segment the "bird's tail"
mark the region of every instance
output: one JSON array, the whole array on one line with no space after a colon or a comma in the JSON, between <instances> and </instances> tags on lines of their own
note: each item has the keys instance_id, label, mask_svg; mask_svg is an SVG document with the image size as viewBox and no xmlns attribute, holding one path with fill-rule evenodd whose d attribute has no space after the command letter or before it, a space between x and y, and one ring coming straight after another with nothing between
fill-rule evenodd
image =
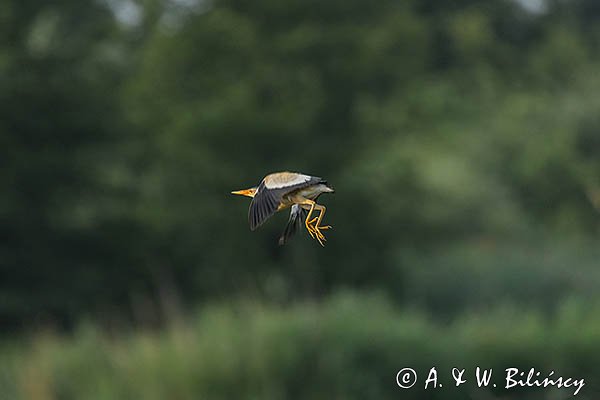
<instances>
[{"instance_id":1,"label":"bird's tail","mask_svg":"<svg viewBox=\"0 0 600 400\"><path fill-rule=\"evenodd\" d=\"M291 208L290 217L286 226L279 240L279 245L283 245L287 243L291 238L301 227L303 222L306 218L309 212L295 203Z\"/></svg>"}]
</instances>

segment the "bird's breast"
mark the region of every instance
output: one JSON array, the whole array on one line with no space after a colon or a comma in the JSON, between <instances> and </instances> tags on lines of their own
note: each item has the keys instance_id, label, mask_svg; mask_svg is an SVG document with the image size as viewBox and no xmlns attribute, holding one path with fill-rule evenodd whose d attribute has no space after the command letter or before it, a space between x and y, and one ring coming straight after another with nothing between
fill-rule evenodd
<instances>
[{"instance_id":1,"label":"bird's breast","mask_svg":"<svg viewBox=\"0 0 600 400\"><path fill-rule=\"evenodd\" d=\"M319 185L315 185L311 186L298 190L297 194L305 198L312 200L316 199L320 194L328 192L332 192L332 190L327 187L328 186L321 184L317 184Z\"/></svg>"}]
</instances>

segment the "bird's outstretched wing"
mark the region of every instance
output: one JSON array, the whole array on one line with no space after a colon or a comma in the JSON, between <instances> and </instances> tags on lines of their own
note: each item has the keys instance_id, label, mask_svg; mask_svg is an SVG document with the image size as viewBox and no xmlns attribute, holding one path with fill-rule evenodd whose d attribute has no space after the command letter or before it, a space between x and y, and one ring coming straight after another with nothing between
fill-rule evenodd
<instances>
[{"instance_id":1,"label":"bird's outstretched wing","mask_svg":"<svg viewBox=\"0 0 600 400\"><path fill-rule=\"evenodd\" d=\"M291 208L290 217L286 226L279 240L279 245L283 245L287 243L291 238L301 227L303 222L306 218L309 212L300 206L295 203Z\"/></svg>"},{"instance_id":2,"label":"bird's outstretched wing","mask_svg":"<svg viewBox=\"0 0 600 400\"><path fill-rule=\"evenodd\" d=\"M249 213L249 219L250 229L253 231L262 224L277 211L283 196L293 191L319 183L323 181L321 178L290 172L282 172L269 175L265 177L259 186L250 206Z\"/></svg>"}]
</instances>

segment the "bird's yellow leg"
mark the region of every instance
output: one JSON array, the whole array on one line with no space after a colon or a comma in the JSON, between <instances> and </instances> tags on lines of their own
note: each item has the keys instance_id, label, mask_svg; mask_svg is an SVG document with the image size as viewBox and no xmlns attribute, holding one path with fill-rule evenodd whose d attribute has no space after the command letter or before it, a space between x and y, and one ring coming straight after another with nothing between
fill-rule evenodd
<instances>
[{"instance_id":1,"label":"bird's yellow leg","mask_svg":"<svg viewBox=\"0 0 600 400\"><path fill-rule=\"evenodd\" d=\"M329 225L325 226L320 226L321 221L326 209L325 206L317 205L314 207L320 211L320 212L318 216L307 222L312 225L316 222L318 223L314 226L320 228L318 229L326 230L331 228L333 227Z\"/></svg>"},{"instance_id":2,"label":"bird's yellow leg","mask_svg":"<svg viewBox=\"0 0 600 400\"><path fill-rule=\"evenodd\" d=\"M305 198L301 204L306 206L310 206L309 211L305 220L305 226L312 238L317 240L323 247L326 240L324 236L319 229L324 227L318 227L318 221L319 223L323 215L321 215L324 211L325 207L317 204L313 201ZM318 216L313 219L311 219L312 214L315 209L318 209L320 212L319 216ZM312 224L317 220L317 224L313 226ZM331 227L325 227L325 229L329 229Z\"/></svg>"},{"instance_id":3,"label":"bird's yellow leg","mask_svg":"<svg viewBox=\"0 0 600 400\"><path fill-rule=\"evenodd\" d=\"M315 204L315 209L318 209L320 212L318 217L316 217L316 222L312 227L315 232L315 234L321 245L324 245L322 241L326 241L325 237L321 231L322 230L326 230L331 228L331 226L330 225L324 226L320 226L320 224L325 213L326 209L326 207L321 205ZM314 220L312 220L308 222L312 222Z\"/></svg>"},{"instance_id":4,"label":"bird's yellow leg","mask_svg":"<svg viewBox=\"0 0 600 400\"><path fill-rule=\"evenodd\" d=\"M316 217L307 222L315 236L317 237L324 241L326 241L326 239L319 229L323 229L325 230L331 228L330 226L320 227L315 224L316 221L318 221L318 217Z\"/></svg>"},{"instance_id":5,"label":"bird's yellow leg","mask_svg":"<svg viewBox=\"0 0 600 400\"><path fill-rule=\"evenodd\" d=\"M304 203L302 204L310 205L310 209L308 213L307 217L305 221L305 226L310 235L314 240L315 237L315 231L313 227L309 224L310 217L314 209L315 209L316 203L313 201L306 199Z\"/></svg>"},{"instance_id":6,"label":"bird's yellow leg","mask_svg":"<svg viewBox=\"0 0 600 400\"><path fill-rule=\"evenodd\" d=\"M314 222L318 220L318 216L313 218L309 220L309 219L308 215L307 218L305 222L306 228L313 239L316 239L325 240L325 238L320 232L315 229ZM315 205L315 210L318 206L319 205Z\"/></svg>"}]
</instances>

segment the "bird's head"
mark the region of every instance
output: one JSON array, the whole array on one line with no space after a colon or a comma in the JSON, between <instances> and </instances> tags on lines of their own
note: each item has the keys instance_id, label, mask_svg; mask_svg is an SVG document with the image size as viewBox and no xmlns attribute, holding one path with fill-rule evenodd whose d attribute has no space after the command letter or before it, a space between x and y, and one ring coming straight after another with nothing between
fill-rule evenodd
<instances>
[{"instance_id":1,"label":"bird's head","mask_svg":"<svg viewBox=\"0 0 600 400\"><path fill-rule=\"evenodd\" d=\"M247 197L254 198L258 188L257 187L253 187L251 188L242 190L234 191L231 192L232 194L245 196Z\"/></svg>"}]
</instances>

